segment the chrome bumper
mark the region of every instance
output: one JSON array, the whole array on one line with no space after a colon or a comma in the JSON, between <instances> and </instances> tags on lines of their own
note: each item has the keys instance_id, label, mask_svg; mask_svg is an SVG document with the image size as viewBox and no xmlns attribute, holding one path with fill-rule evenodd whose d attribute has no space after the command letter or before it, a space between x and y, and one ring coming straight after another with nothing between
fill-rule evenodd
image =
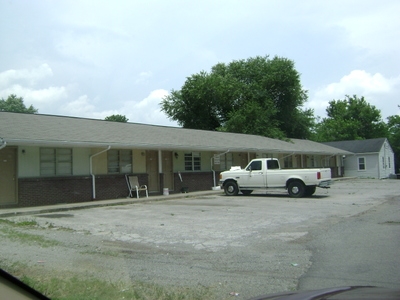
<instances>
[{"instance_id":1,"label":"chrome bumper","mask_svg":"<svg viewBox=\"0 0 400 300\"><path fill-rule=\"evenodd\" d=\"M334 184L333 183L333 181L331 180L324 180L326 181L321 181L318 186L318 187L323 188L330 188L330 185Z\"/></svg>"}]
</instances>

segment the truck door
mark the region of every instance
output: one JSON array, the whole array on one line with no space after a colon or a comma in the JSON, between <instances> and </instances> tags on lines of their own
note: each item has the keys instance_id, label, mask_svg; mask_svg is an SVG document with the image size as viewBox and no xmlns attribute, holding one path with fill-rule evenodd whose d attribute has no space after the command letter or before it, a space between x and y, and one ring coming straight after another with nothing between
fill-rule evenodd
<instances>
[{"instance_id":1,"label":"truck door","mask_svg":"<svg viewBox=\"0 0 400 300\"><path fill-rule=\"evenodd\" d=\"M285 183L284 177L282 173L282 170L280 170L278 161L276 160L267 160L267 169L265 173L266 175L266 184L268 188L275 187L280 187L284 186L284 181Z\"/></svg>"},{"instance_id":2,"label":"truck door","mask_svg":"<svg viewBox=\"0 0 400 300\"><path fill-rule=\"evenodd\" d=\"M261 188L266 186L266 181L264 171L264 169L262 165L262 161L256 160L251 162L251 164L247 166L246 171L246 175L241 178L241 187L256 188Z\"/></svg>"}]
</instances>

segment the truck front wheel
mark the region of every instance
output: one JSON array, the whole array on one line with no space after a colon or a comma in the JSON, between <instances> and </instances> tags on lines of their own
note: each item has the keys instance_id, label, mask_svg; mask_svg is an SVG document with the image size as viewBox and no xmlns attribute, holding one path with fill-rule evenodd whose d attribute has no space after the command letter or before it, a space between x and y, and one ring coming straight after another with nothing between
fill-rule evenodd
<instances>
[{"instance_id":1,"label":"truck front wheel","mask_svg":"<svg viewBox=\"0 0 400 300\"><path fill-rule=\"evenodd\" d=\"M303 196L305 192L305 188L304 184L300 181L296 180L289 183L288 188L288 192L290 196L291 197L295 198L299 198Z\"/></svg>"},{"instance_id":2,"label":"truck front wheel","mask_svg":"<svg viewBox=\"0 0 400 300\"><path fill-rule=\"evenodd\" d=\"M228 181L224 186L225 194L228 196L236 196L238 194L239 190L236 182L232 181Z\"/></svg>"}]
</instances>

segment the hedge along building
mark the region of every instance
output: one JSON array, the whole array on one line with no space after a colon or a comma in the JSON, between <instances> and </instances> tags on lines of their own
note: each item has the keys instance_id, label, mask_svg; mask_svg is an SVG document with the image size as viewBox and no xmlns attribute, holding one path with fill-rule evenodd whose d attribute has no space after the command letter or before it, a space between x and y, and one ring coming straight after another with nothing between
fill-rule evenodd
<instances>
[{"instance_id":1,"label":"hedge along building","mask_svg":"<svg viewBox=\"0 0 400 300\"><path fill-rule=\"evenodd\" d=\"M329 159L349 152L314 142L296 140L289 142L253 135L198 130L129 123L122 123L90 119L47 115L0 112L0 167L0 207L17 207L80 202L127 197L128 191L124 174L134 174L138 176L140 184L147 184L150 193L161 193L165 187L172 192L180 192L183 187L187 187L189 191L208 190L214 185L214 178L218 178L219 172L235 165L245 166L254 157L275 157L281 159L281 165L289 168L302 167L323 167L341 168L340 161Z\"/></svg>"}]
</instances>

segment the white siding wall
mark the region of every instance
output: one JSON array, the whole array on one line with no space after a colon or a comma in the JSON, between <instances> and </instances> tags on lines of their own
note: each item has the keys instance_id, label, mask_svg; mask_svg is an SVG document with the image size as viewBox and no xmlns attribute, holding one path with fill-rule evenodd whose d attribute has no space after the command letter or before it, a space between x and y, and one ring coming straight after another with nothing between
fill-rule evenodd
<instances>
[{"instance_id":1,"label":"white siding wall","mask_svg":"<svg viewBox=\"0 0 400 300\"><path fill-rule=\"evenodd\" d=\"M351 155L347 156L344 160L345 176L348 177L372 178L379 178L378 153L374 154L363 154ZM365 170L359 170L358 161L358 157L365 157Z\"/></svg>"},{"instance_id":2,"label":"white siding wall","mask_svg":"<svg viewBox=\"0 0 400 300\"><path fill-rule=\"evenodd\" d=\"M394 153L388 142L386 141L382 147L380 152L379 155L379 167L380 165L379 172L379 178L388 178L390 174L394 174L395 173L394 166Z\"/></svg>"}]
</instances>

